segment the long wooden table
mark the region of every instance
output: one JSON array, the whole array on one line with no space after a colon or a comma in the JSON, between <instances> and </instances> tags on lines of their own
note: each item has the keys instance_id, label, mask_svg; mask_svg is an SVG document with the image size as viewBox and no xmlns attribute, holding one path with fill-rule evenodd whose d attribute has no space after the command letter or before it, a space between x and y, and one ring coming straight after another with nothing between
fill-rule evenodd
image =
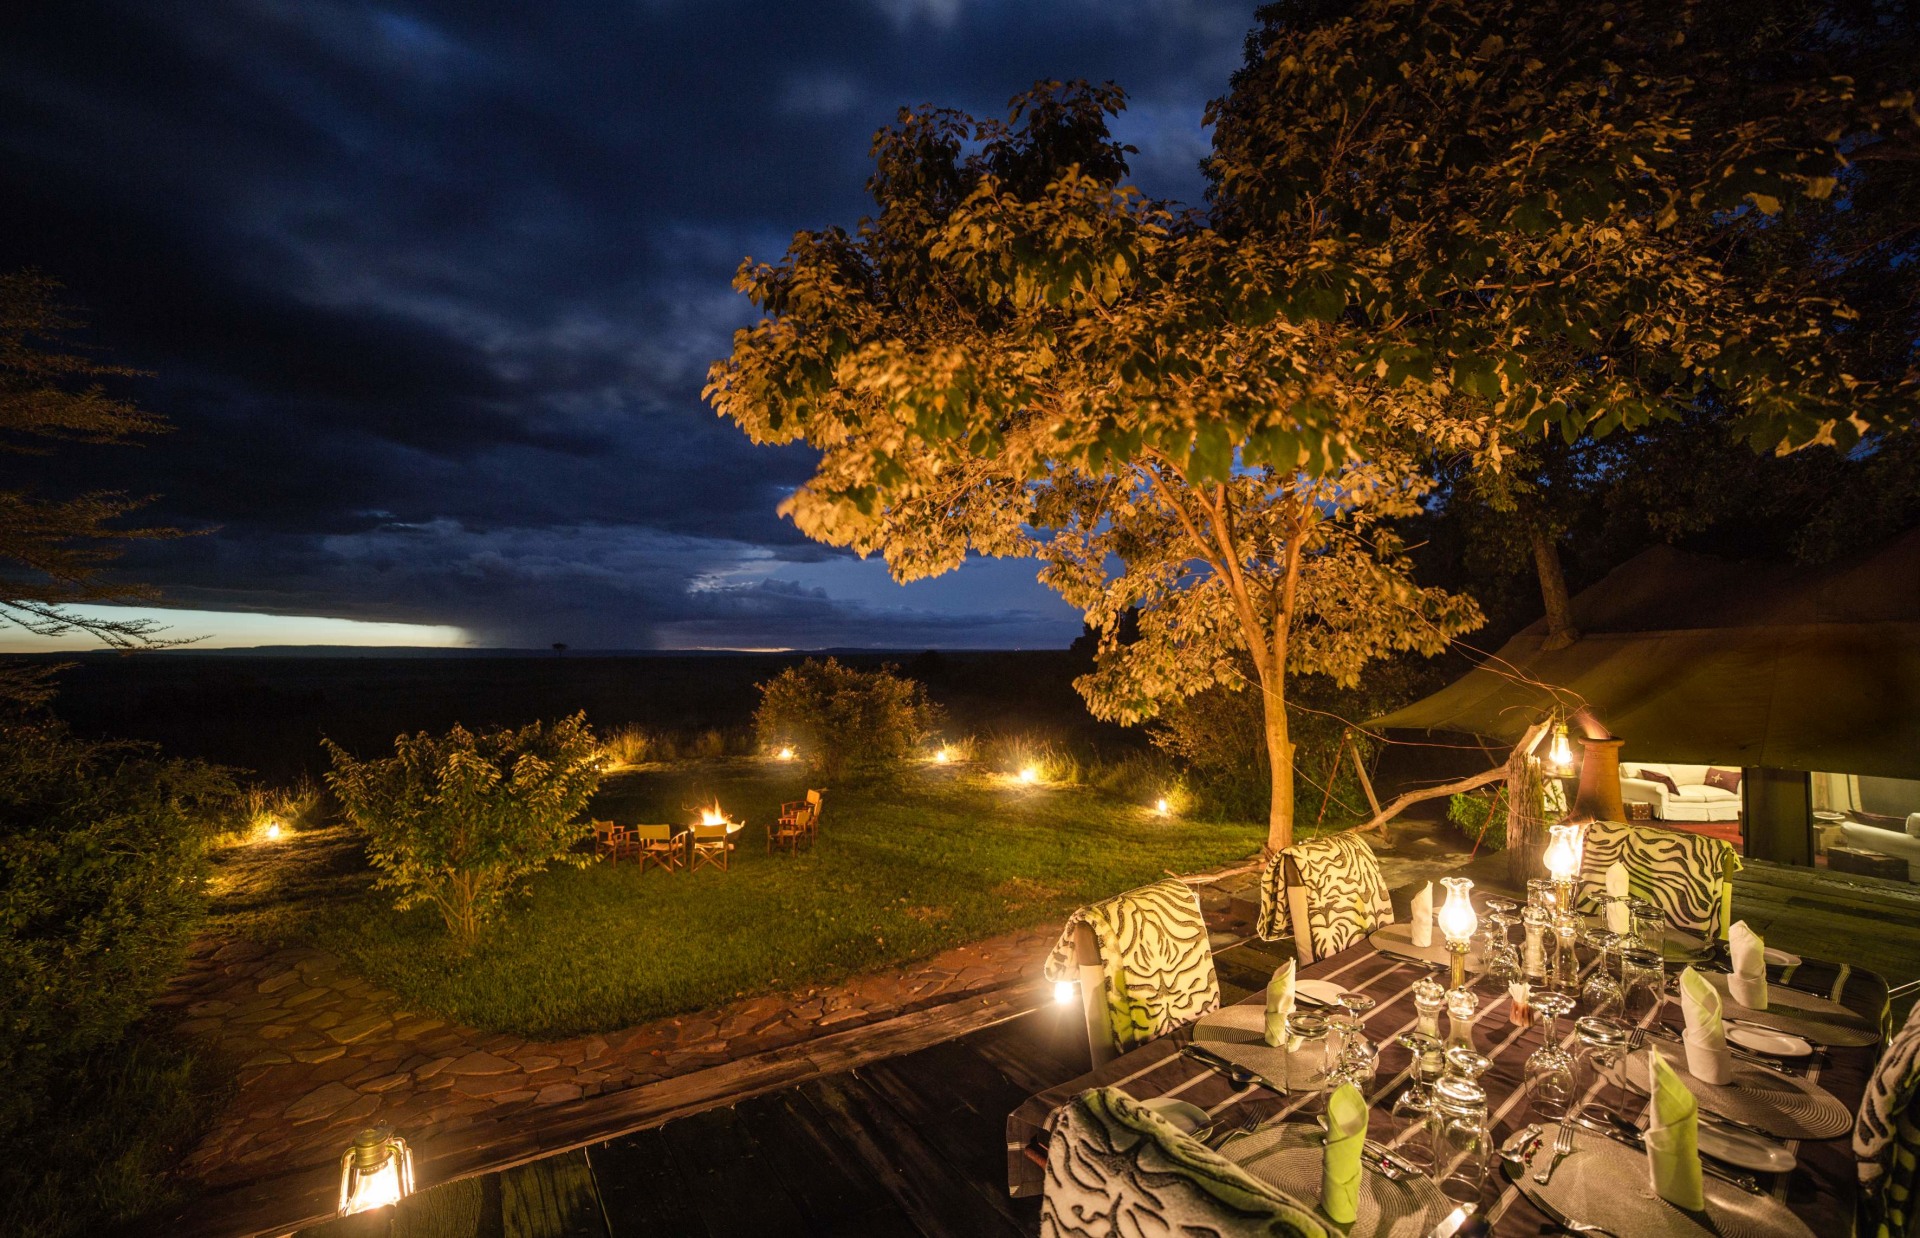
<instances>
[{"instance_id":1,"label":"long wooden table","mask_svg":"<svg viewBox=\"0 0 1920 1238\"><path fill-rule=\"evenodd\" d=\"M1184 1028L1120 1056L1086 1075L1031 1097L1007 1118L1008 1186L1013 1197L1039 1194L1044 1186L1045 1125L1050 1115L1073 1097L1092 1087L1117 1086L1139 1100L1176 1096L1230 1122L1255 1114L1266 1120L1285 1119L1307 1102L1257 1085L1238 1092L1222 1074L1180 1053L1192 1036ZM1383 1046L1371 1102L1376 1130L1387 1130L1385 1110L1405 1084L1411 1054L1393 1041L1416 1026L1411 986L1426 972L1423 965L1390 956L1364 943L1300 969L1300 977L1330 980L1373 997L1378 1005L1364 1018L1368 1036ZM1798 1166L1788 1173L1760 1176L1761 1184L1823 1236L1851 1230L1857 1177L1847 1137L1826 1140L1788 1143L1798 1153ZM1472 1032L1475 1045L1492 1063L1482 1082L1488 1090L1494 1135L1500 1143L1532 1120L1521 1085L1524 1060L1542 1044L1543 1024L1523 1029L1510 1024L1510 999L1481 993L1483 1005ZM1771 982L1827 996L1878 1022L1886 1001L1886 983L1875 974L1810 960L1792 969L1769 968ZM1532 1238L1553 1222L1503 1176L1496 1160L1482 1202L1497 1238ZM1856 1110L1880 1047L1873 1048L1828 1048L1806 1076ZM1648 1018L1677 1021L1677 1005L1670 997L1666 1007ZM1562 1018L1558 1027L1563 1040L1571 1031L1570 1019ZM1264 995L1255 992L1242 1004L1260 1004Z\"/></svg>"}]
</instances>

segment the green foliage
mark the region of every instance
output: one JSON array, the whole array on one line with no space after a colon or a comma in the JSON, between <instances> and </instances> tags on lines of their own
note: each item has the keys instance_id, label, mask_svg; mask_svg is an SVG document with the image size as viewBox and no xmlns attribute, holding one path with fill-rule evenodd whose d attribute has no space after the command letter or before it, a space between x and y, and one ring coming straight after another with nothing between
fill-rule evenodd
<instances>
[{"instance_id":1,"label":"green foliage","mask_svg":"<svg viewBox=\"0 0 1920 1238\"><path fill-rule=\"evenodd\" d=\"M750 754L754 748L752 735L741 727L677 729L645 727L637 724L628 724L601 734L597 751L609 768L643 764Z\"/></svg>"},{"instance_id":2,"label":"green foliage","mask_svg":"<svg viewBox=\"0 0 1920 1238\"><path fill-rule=\"evenodd\" d=\"M457 726L442 737L421 733L396 737L394 757L363 762L324 740L334 766L326 778L349 820L369 836L368 856L381 873L379 886L398 892L397 909L433 905L458 944L469 948L509 895L525 888L530 878L555 861L578 861L568 853L590 828L578 819L598 784L601 759L583 713L562 720L476 734Z\"/></svg>"},{"instance_id":3,"label":"green foliage","mask_svg":"<svg viewBox=\"0 0 1920 1238\"><path fill-rule=\"evenodd\" d=\"M15 1140L0 1142L0 1232L20 1238L87 1238L107 1232L132 1232L135 1223L179 1202L183 1193L175 1168L213 1123L231 1079L211 1058L168 1039L140 1031L118 1045L77 1062L60 1080L62 1104L48 1107L34 1126Z\"/></svg>"},{"instance_id":4,"label":"green foliage","mask_svg":"<svg viewBox=\"0 0 1920 1238\"><path fill-rule=\"evenodd\" d=\"M1505 849L1508 808L1506 787L1498 787L1454 794L1447 800L1447 821L1465 837L1476 842L1483 849L1491 851Z\"/></svg>"},{"instance_id":5,"label":"green foliage","mask_svg":"<svg viewBox=\"0 0 1920 1238\"><path fill-rule=\"evenodd\" d=\"M0 1138L31 1123L53 1084L74 1061L115 1045L147 1009L155 992L177 969L202 911L206 840L238 817L238 792L224 772L199 763L156 759L137 746L78 741L54 723L0 725L0 1079Z\"/></svg>"},{"instance_id":6,"label":"green foliage","mask_svg":"<svg viewBox=\"0 0 1920 1238\"><path fill-rule=\"evenodd\" d=\"M762 700L755 714L755 729L762 748L770 752L789 745L821 777L868 777L896 772L922 746L939 724L941 715L919 682L902 676L892 666L864 672L829 658L823 662L809 659L758 685Z\"/></svg>"}]
</instances>

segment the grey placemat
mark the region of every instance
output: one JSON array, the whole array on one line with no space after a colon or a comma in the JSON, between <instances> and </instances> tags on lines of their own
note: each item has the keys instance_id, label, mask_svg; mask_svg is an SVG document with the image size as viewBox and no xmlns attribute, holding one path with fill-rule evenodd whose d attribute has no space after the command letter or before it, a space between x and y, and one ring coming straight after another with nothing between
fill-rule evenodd
<instances>
[{"instance_id":1,"label":"grey placemat","mask_svg":"<svg viewBox=\"0 0 1920 1238\"><path fill-rule=\"evenodd\" d=\"M1284 1049L1268 1046L1264 1040L1265 1014L1261 1006L1234 1005L1211 1013L1194 1024L1193 1039L1212 1053L1251 1070L1275 1090L1285 1092L1305 1090L1313 1085L1302 1062L1291 1061Z\"/></svg>"},{"instance_id":2,"label":"grey placemat","mask_svg":"<svg viewBox=\"0 0 1920 1238\"><path fill-rule=\"evenodd\" d=\"M1844 1047L1862 1047L1876 1044L1881 1039L1879 1029L1859 1014L1836 1002L1775 983L1769 985L1767 1011L1752 1010L1733 1001L1728 986L1729 977L1723 972L1701 972L1722 997L1724 1017L1783 1031L1820 1044Z\"/></svg>"},{"instance_id":3,"label":"grey placemat","mask_svg":"<svg viewBox=\"0 0 1920 1238\"><path fill-rule=\"evenodd\" d=\"M1705 1110L1731 1118L1782 1138L1823 1139L1844 1134L1853 1127L1853 1115L1840 1101L1812 1082L1735 1059L1731 1084L1717 1085L1695 1078L1688 1069L1683 1045L1661 1046L1661 1052ZM1648 1090L1648 1054L1643 1050L1632 1055L1623 1067L1628 1085L1644 1095Z\"/></svg>"},{"instance_id":4,"label":"grey placemat","mask_svg":"<svg viewBox=\"0 0 1920 1238\"><path fill-rule=\"evenodd\" d=\"M1659 1198L1653 1190L1646 1153L1605 1137L1576 1129L1572 1151L1543 1187L1533 1182L1533 1173L1544 1167L1553 1150L1555 1128L1549 1127L1525 1173L1513 1179L1524 1193L1553 1217L1602 1227L1623 1238L1695 1238L1706 1232L1729 1238L1812 1238L1812 1230L1784 1204L1768 1195L1754 1195L1709 1175L1703 1178L1707 1223Z\"/></svg>"},{"instance_id":5,"label":"grey placemat","mask_svg":"<svg viewBox=\"0 0 1920 1238\"><path fill-rule=\"evenodd\" d=\"M1322 1131L1301 1123L1283 1123L1231 1139L1220 1148L1221 1154L1255 1177L1275 1187L1318 1215L1323 1159ZM1427 1177L1416 1173L1395 1182L1370 1169L1363 1169L1354 1223L1339 1229L1365 1238L1423 1238L1454 1206Z\"/></svg>"},{"instance_id":6,"label":"grey placemat","mask_svg":"<svg viewBox=\"0 0 1920 1238\"><path fill-rule=\"evenodd\" d=\"M1429 963L1448 963L1449 955L1444 941L1436 926L1430 946L1425 947L1414 946L1411 937L1412 925L1407 922L1397 922L1382 926L1369 935L1368 942L1378 950L1399 957ZM1469 953L1468 969L1478 971L1478 953Z\"/></svg>"}]
</instances>

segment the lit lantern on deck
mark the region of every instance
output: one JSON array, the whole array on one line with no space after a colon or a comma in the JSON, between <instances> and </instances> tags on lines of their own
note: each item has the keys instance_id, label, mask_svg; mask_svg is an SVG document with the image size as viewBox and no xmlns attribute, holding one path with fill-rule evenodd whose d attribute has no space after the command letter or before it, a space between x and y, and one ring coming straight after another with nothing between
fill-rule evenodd
<instances>
[{"instance_id":1,"label":"lit lantern on deck","mask_svg":"<svg viewBox=\"0 0 1920 1238\"><path fill-rule=\"evenodd\" d=\"M384 1127L361 1130L342 1158L339 1216L350 1216L394 1204L413 1191L413 1168L411 1151L405 1140Z\"/></svg>"},{"instance_id":2,"label":"lit lantern on deck","mask_svg":"<svg viewBox=\"0 0 1920 1238\"><path fill-rule=\"evenodd\" d=\"M1073 1004L1077 998L1075 982L1068 980L1060 980L1054 984L1054 998L1057 1004L1064 1006Z\"/></svg>"},{"instance_id":3,"label":"lit lantern on deck","mask_svg":"<svg viewBox=\"0 0 1920 1238\"><path fill-rule=\"evenodd\" d=\"M1463 877L1443 877L1441 882L1447 891L1447 897L1436 918L1448 950L1451 967L1451 989L1460 989L1465 987L1465 960L1471 940L1478 926L1478 918L1469 898L1473 880Z\"/></svg>"},{"instance_id":4,"label":"lit lantern on deck","mask_svg":"<svg viewBox=\"0 0 1920 1238\"><path fill-rule=\"evenodd\" d=\"M1548 771L1555 776L1569 776L1573 771L1573 759L1568 731L1566 724L1558 724L1549 748L1547 764Z\"/></svg>"}]
</instances>

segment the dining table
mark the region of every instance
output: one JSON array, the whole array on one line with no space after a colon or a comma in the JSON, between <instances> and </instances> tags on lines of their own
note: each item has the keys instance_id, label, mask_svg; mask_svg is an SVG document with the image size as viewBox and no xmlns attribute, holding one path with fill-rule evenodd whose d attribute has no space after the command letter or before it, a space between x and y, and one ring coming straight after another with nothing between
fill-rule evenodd
<instances>
[{"instance_id":1,"label":"dining table","mask_svg":"<svg viewBox=\"0 0 1920 1238\"><path fill-rule=\"evenodd\" d=\"M1014 1198L1042 1194L1045 1184L1049 1118L1066 1102L1093 1087L1115 1086L1143 1103L1159 1098L1184 1101L1205 1111L1219 1130L1311 1122L1315 1094L1287 1094L1260 1083L1236 1082L1201 1057L1183 1052L1194 1039L1193 1023L1127 1051L1081 1077L1031 1096L1008 1116L1006 1127L1008 1187ZM1371 1139L1394 1133L1389 1108L1407 1082L1413 1053L1397 1040L1418 1026L1413 989L1431 965L1362 942L1298 969L1299 980L1325 980L1370 997L1375 1005L1362 1016L1366 1036L1381 1049L1368 1097ZM1796 1160L1788 1171L1754 1174L1755 1184L1819 1236L1851 1232L1857 1190L1849 1130L1821 1139L1778 1139ZM1505 1147L1518 1130L1537 1121L1523 1087L1525 1060L1542 1045L1546 1019L1515 1023L1510 995L1483 987L1470 1034L1474 1047L1490 1061L1482 1077L1495 1147ZM1871 972L1812 958L1768 966L1770 984L1837 1003L1858 1015L1859 1025L1880 1030L1888 997L1885 980ZM1492 1234L1507 1238L1553 1232L1565 1219L1544 1211L1492 1157L1477 1205ZM1850 1114L1856 1112L1879 1051L1877 1043L1823 1046L1789 1073L1831 1095ZM1679 1022L1679 1002L1670 976L1665 997L1638 1019L1639 1025L1665 1037ZM1571 1048L1578 1010L1558 1020L1556 1036ZM1646 1098L1636 1092L1623 1116L1639 1118ZM1655 1041L1675 1061L1683 1057L1680 1045ZM1264 994L1256 991L1238 1004L1263 1008ZM1636 1153L1639 1182L1647 1181L1644 1154ZM1606 1228L1606 1216L1577 1218ZM1576 1154L1561 1172L1580 1172ZM1220 1151L1232 1161L1234 1144L1228 1141ZM1712 969L1718 960L1703 957L1697 965ZM1347 1238L1367 1238L1355 1227ZM1555 1129L1547 1126L1549 1152ZM1620 1100L1617 1087L1605 1095Z\"/></svg>"}]
</instances>

